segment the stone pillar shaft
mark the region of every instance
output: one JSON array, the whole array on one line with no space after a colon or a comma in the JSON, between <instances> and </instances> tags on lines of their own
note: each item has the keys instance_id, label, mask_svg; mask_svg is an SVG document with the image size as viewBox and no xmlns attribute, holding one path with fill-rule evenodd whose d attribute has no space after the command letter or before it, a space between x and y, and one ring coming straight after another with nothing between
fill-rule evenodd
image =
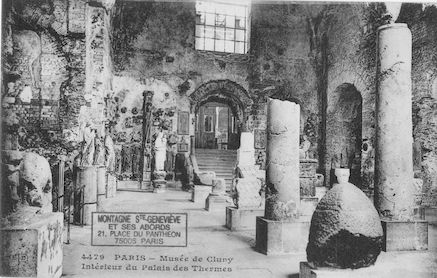
<instances>
[{"instance_id":1,"label":"stone pillar shaft","mask_svg":"<svg viewBox=\"0 0 437 278\"><path fill-rule=\"evenodd\" d=\"M412 41L411 33L406 24L397 23L381 26L378 30L378 57L379 65L377 74L379 83L376 104L376 142L375 165L375 205L381 216L391 219L402 220L411 219L413 215L414 199L412 145L413 140L412 133L412 94L411 75Z\"/></svg>"},{"instance_id":2,"label":"stone pillar shaft","mask_svg":"<svg viewBox=\"0 0 437 278\"><path fill-rule=\"evenodd\" d=\"M287 220L291 220L298 217L298 209L300 202L299 167L299 137L300 115L300 105L291 102L272 99L268 102L267 151L266 181L267 185L266 192L265 219L280 221Z\"/></svg>"}]
</instances>

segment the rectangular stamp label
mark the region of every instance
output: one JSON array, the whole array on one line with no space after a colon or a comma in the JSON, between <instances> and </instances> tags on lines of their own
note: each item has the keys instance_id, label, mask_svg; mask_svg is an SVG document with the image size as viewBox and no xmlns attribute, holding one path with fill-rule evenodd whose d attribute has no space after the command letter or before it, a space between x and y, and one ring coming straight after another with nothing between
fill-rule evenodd
<instances>
[{"instance_id":1,"label":"rectangular stamp label","mask_svg":"<svg viewBox=\"0 0 437 278\"><path fill-rule=\"evenodd\" d=\"M178 247L187 247L187 213L129 213L121 212L117 213L113 212L94 212L92 216L92 232L91 245L96 246L125 246Z\"/></svg>"}]
</instances>

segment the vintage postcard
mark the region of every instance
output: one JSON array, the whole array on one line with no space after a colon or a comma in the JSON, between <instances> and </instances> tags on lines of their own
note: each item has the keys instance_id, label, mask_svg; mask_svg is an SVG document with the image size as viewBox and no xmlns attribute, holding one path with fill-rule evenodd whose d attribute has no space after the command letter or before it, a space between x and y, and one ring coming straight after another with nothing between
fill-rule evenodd
<instances>
[{"instance_id":1,"label":"vintage postcard","mask_svg":"<svg viewBox=\"0 0 437 278\"><path fill-rule=\"evenodd\" d=\"M67 278L98 277L281 277L285 278L370 277L437 277L437 3L232 0L2 0L1 146L0 277Z\"/></svg>"}]
</instances>

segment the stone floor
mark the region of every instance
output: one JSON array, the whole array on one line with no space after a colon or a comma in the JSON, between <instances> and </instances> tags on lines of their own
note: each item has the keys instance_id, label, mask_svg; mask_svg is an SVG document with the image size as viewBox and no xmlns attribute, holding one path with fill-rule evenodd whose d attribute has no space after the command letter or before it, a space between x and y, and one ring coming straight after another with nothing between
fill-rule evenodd
<instances>
[{"instance_id":1,"label":"stone floor","mask_svg":"<svg viewBox=\"0 0 437 278\"><path fill-rule=\"evenodd\" d=\"M305 253L280 256L266 256L253 250L255 242L255 231L237 232L231 232L224 227L225 221L225 212L205 212L203 204L196 204L190 201L190 193L172 189L160 194L156 194L145 192L137 192L119 191L115 198L106 200L104 205L105 211L120 212L188 212L188 247L124 247L90 246L91 227L71 226L71 235L70 244L64 244L64 258L63 269L64 277L210 277L282 277L287 278L298 277L299 261L305 261ZM374 267L375 277L437 277L437 226L429 225L429 244L430 250L426 252L402 252L382 253ZM230 263L213 263L203 262L202 266L216 266L229 268L233 271L219 273L192 271L193 262L160 262L160 256L182 256L191 258L196 256L201 257L205 260L214 258L233 258ZM106 265L123 265L123 270L119 271L101 270L81 270L82 264ZM144 255L144 261L130 261L115 260L115 255ZM165 265L171 267L172 271L139 270L143 265L154 265L158 267ZM182 272L173 270L175 265L182 266L188 266L189 271ZM126 270L125 268L129 263L139 266L138 270Z\"/></svg>"}]
</instances>

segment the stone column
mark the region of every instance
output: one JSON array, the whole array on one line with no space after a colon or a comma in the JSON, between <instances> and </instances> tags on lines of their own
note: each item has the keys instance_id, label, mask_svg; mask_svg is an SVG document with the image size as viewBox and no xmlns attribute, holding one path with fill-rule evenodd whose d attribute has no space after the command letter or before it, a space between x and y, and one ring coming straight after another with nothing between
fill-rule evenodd
<instances>
[{"instance_id":1,"label":"stone column","mask_svg":"<svg viewBox=\"0 0 437 278\"><path fill-rule=\"evenodd\" d=\"M266 192L265 218L272 220L290 220L297 217L298 213L298 207L300 203L299 164L299 137L300 115L300 105L291 102L272 99L268 102L267 144L266 183L267 187Z\"/></svg>"},{"instance_id":2,"label":"stone column","mask_svg":"<svg viewBox=\"0 0 437 278\"><path fill-rule=\"evenodd\" d=\"M411 219L413 215L414 199L412 145L413 141L412 132L412 94L411 75L412 41L411 33L406 24L398 23L381 26L378 30L378 58L379 62L378 75L378 93L376 105L376 123L375 184L375 205L382 217L404 220Z\"/></svg>"},{"instance_id":3,"label":"stone column","mask_svg":"<svg viewBox=\"0 0 437 278\"><path fill-rule=\"evenodd\" d=\"M400 23L386 24L378 28L378 59L379 65L377 73L378 79L378 90L376 104L376 118L375 189L374 202L382 220L386 240L383 251L398 250L420 250L427 249L427 222L414 220L415 196L416 190L413 182L412 127L412 89L411 78L412 38L411 33L406 24Z\"/></svg>"},{"instance_id":4,"label":"stone column","mask_svg":"<svg viewBox=\"0 0 437 278\"><path fill-rule=\"evenodd\" d=\"M306 246L308 235L309 224L298 220L300 203L299 164L299 136L300 114L300 105L291 102L276 100L270 100L268 103L267 120L267 146L266 181L265 212L264 217L256 217L256 249L261 252L268 255L273 254L280 254L298 252L302 252Z\"/></svg>"}]
</instances>

